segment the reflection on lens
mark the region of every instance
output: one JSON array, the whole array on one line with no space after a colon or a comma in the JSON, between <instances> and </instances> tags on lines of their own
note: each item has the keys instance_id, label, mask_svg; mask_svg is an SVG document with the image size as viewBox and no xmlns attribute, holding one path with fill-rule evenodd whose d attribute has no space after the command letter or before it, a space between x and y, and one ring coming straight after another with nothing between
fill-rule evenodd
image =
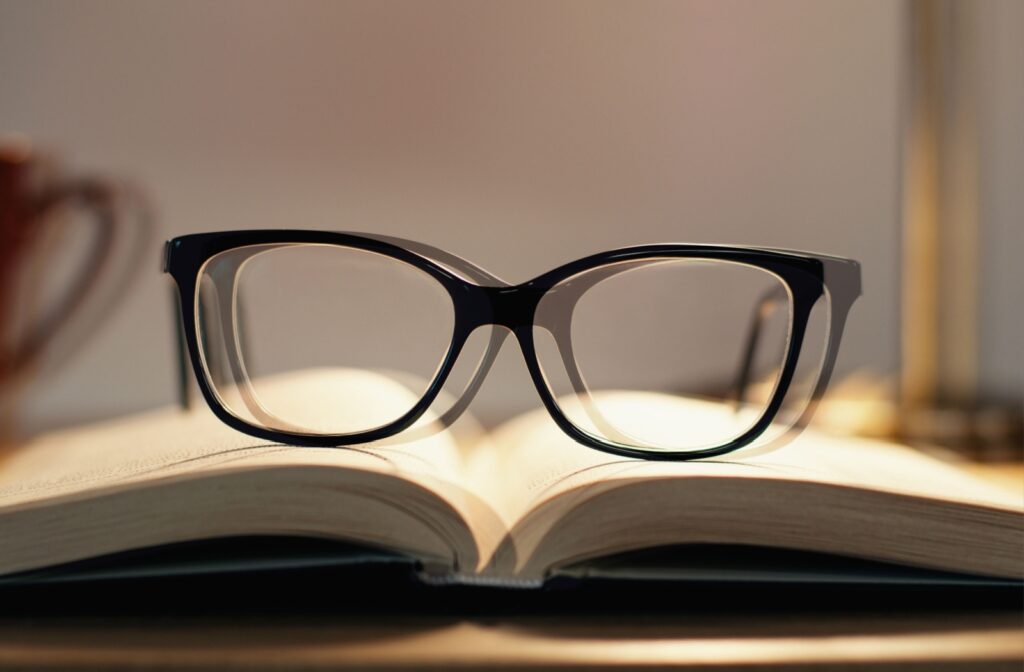
<instances>
[{"instance_id":1,"label":"reflection on lens","mask_svg":"<svg viewBox=\"0 0 1024 672\"><path fill-rule=\"evenodd\" d=\"M567 418L581 430L602 441L654 451L694 451L721 446L743 435L763 416L778 381L785 358L792 315L790 294L780 278L758 267L714 260L658 258L630 261L592 269L563 281L546 294L538 307L534 339L544 378Z\"/></svg>"},{"instance_id":2,"label":"reflection on lens","mask_svg":"<svg viewBox=\"0 0 1024 672\"><path fill-rule=\"evenodd\" d=\"M197 293L198 337L208 380L228 411L247 422L279 431L316 434L351 434L369 431L393 423L409 412L426 393L450 347L454 326L454 306L445 288L427 273L394 258L362 250L327 245L283 244L250 246L217 254L204 265Z\"/></svg>"}]
</instances>

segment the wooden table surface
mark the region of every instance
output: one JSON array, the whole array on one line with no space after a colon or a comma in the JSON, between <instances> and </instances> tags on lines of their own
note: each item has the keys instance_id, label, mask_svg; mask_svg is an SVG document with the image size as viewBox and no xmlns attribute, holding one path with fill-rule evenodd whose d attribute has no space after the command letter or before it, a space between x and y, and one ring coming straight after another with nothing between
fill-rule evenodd
<instances>
[{"instance_id":1,"label":"wooden table surface","mask_svg":"<svg viewBox=\"0 0 1024 672\"><path fill-rule=\"evenodd\" d=\"M0 665L5 669L130 669L152 665L167 669L236 669L259 670L351 668L526 668L671 667L720 670L722 666L755 668L902 669L1003 669L1020 671L1024 665L1024 637L1020 613L1004 609L917 611L891 609L853 614L804 612L746 614L737 612L612 616L523 615L494 618L449 618L404 616L288 618L265 614L238 620L210 618L107 618L6 620L0 624Z\"/></svg>"}]
</instances>

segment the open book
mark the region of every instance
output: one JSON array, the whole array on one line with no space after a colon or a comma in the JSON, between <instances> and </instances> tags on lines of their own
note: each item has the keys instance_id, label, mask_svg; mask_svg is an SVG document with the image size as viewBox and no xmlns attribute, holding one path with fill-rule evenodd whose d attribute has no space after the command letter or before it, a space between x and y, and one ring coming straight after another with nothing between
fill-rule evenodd
<instances>
[{"instance_id":1,"label":"open book","mask_svg":"<svg viewBox=\"0 0 1024 672\"><path fill-rule=\"evenodd\" d=\"M931 458L899 446L875 441L833 438L809 430L781 450L755 457L671 463L624 459L589 449L565 437L542 410L520 416L487 433L464 417L459 428L349 448L305 448L271 444L234 432L204 408L189 412L165 410L43 436L0 455L0 575L8 577L89 558L189 541L258 535L334 539L391 551L415 560L424 580L530 587L562 574L586 575L586 563L637 549L713 544L809 551L925 569L1020 581L1024 571L1024 494L995 489ZM698 423L707 410L696 401L676 403ZM284 398L291 382L285 377L275 385ZM671 567L660 567L660 576L672 576ZM630 576L619 564L618 576Z\"/></svg>"}]
</instances>

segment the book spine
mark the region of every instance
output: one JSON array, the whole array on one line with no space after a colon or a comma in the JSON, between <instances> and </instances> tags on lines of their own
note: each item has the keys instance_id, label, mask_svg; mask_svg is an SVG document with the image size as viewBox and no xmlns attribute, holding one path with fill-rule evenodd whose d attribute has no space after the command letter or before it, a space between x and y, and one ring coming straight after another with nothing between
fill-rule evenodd
<instances>
[{"instance_id":1,"label":"book spine","mask_svg":"<svg viewBox=\"0 0 1024 672\"><path fill-rule=\"evenodd\" d=\"M426 572L419 572L419 578L424 584L435 586L465 586L488 587L524 590L540 589L543 585L543 579L530 579L490 576L452 572L441 574L437 574Z\"/></svg>"}]
</instances>

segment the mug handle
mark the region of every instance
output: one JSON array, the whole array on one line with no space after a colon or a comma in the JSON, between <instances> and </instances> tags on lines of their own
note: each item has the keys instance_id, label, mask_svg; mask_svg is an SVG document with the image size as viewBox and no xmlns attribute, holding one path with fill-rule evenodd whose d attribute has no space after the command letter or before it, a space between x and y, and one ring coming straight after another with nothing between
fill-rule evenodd
<instances>
[{"instance_id":1,"label":"mug handle","mask_svg":"<svg viewBox=\"0 0 1024 672\"><path fill-rule=\"evenodd\" d=\"M37 201L34 214L36 222L43 222L57 207L70 206L90 213L95 233L79 276L73 278L65 294L45 314L33 318L26 334L13 347L8 364L4 369L5 383L21 379L35 371L47 350L69 325L80 316L112 263L115 249L126 219L122 205L123 195L117 184L97 179L80 179L56 185L45 192ZM114 304L127 285L122 277L111 293L92 314L86 328L94 327ZM84 333L75 339L68 339L69 347L58 357L65 358L86 339ZM135 264L133 259L126 275L134 270ZM140 256L133 251L134 258Z\"/></svg>"}]
</instances>

